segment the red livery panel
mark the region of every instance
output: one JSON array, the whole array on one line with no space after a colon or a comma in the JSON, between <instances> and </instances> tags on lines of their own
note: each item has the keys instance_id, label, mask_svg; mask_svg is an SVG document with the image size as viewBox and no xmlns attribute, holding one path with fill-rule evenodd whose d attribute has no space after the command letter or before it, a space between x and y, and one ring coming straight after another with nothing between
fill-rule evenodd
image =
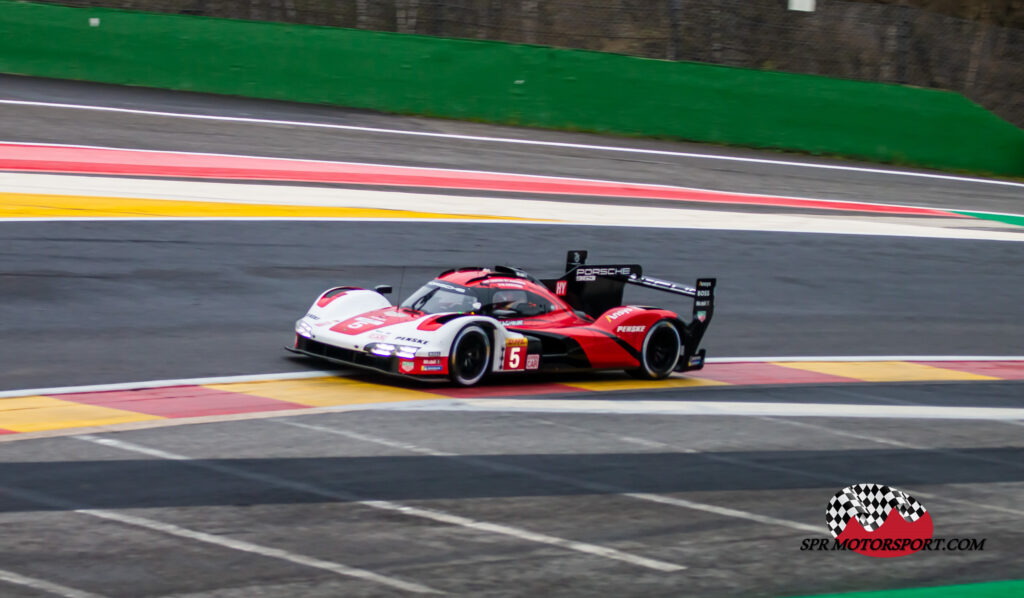
<instances>
[{"instance_id":1,"label":"red livery panel","mask_svg":"<svg viewBox=\"0 0 1024 598\"><path fill-rule=\"evenodd\" d=\"M715 278L698 279L694 287L645 276L639 264L586 265L587 251L568 251L565 273L557 279L542 281L519 269L506 266L462 268L446 271L420 288L398 306L372 310L345 319L316 322L321 316L311 312L296 324L295 352L395 374L430 378L445 377L463 386L474 385L490 372L565 371L623 369L638 378L661 379L672 373L702 368L706 352L698 347L713 314ZM625 285L636 285L693 299L693 316L685 320L673 310L622 304ZM391 346L389 331L379 329L412 322L428 339L434 334L428 358L415 348ZM348 336L366 335L371 342L346 345L342 338L320 340L313 334L319 325L331 325L330 331ZM351 287L338 287L325 293L315 304L322 309L343 298ZM391 288L383 284L378 292L389 293Z\"/></svg>"},{"instance_id":2,"label":"red livery panel","mask_svg":"<svg viewBox=\"0 0 1024 598\"><path fill-rule=\"evenodd\" d=\"M386 308L365 313L343 321L331 327L331 331L349 334L359 334L367 332L383 327L410 321L422 317L399 311L395 308Z\"/></svg>"}]
</instances>

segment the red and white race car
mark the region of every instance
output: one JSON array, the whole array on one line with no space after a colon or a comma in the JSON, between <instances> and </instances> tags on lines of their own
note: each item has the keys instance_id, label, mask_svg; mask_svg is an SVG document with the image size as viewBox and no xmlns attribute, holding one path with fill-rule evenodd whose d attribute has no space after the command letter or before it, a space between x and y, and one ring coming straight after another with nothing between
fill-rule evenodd
<instances>
[{"instance_id":1,"label":"red and white race car","mask_svg":"<svg viewBox=\"0 0 1024 598\"><path fill-rule=\"evenodd\" d=\"M662 379L673 372L699 369L704 365L705 351L698 346L713 315L715 278L702 278L692 287L644 276L640 265L586 265L587 251L569 251L565 274L558 279L540 280L515 267L500 266L490 269L476 267L448 270L420 288L396 308L385 297L392 289L384 284L373 290L339 286L322 293L295 326L296 336L290 351L340 364L429 380L450 380L459 385L472 386L492 372L624 370L639 378ZM686 322L673 311L647 306L621 305L624 288L627 283L694 298L692 319Z\"/></svg>"}]
</instances>

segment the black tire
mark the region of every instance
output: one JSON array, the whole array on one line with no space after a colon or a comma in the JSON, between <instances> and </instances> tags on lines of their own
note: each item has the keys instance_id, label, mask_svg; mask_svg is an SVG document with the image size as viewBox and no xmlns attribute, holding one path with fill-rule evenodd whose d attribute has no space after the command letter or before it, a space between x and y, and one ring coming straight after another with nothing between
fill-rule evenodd
<instances>
[{"instance_id":1,"label":"black tire","mask_svg":"<svg viewBox=\"0 0 1024 598\"><path fill-rule=\"evenodd\" d=\"M652 325L648 331L643 343L641 353L641 368L626 371L632 376L641 379L662 379L667 377L674 371L681 354L681 341L678 330L669 320L661 320Z\"/></svg>"},{"instance_id":2,"label":"black tire","mask_svg":"<svg viewBox=\"0 0 1024 598\"><path fill-rule=\"evenodd\" d=\"M479 382L486 375L491 363L491 342L490 337L484 329L475 325L470 325L460 331L453 342L449 359L449 377L455 383L461 386L471 386Z\"/></svg>"}]
</instances>

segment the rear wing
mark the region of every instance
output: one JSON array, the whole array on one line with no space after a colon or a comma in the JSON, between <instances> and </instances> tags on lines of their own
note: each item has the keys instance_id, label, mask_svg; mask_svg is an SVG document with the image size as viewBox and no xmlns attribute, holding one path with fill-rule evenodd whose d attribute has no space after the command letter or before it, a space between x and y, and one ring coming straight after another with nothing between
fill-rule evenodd
<instances>
[{"instance_id":1,"label":"rear wing","mask_svg":"<svg viewBox=\"0 0 1024 598\"><path fill-rule=\"evenodd\" d=\"M568 251L566 263L566 272L561 278L541 281L550 290L565 300L570 306L595 318L609 309L622 305L624 288L628 284L693 298L692 320L688 323L680 321L683 349L677 371L697 369L703 366L705 350L697 348L714 313L714 292L716 284L716 278L698 278L694 287L661 279L645 276L639 264L587 265L586 261L588 252L583 250Z\"/></svg>"}]
</instances>

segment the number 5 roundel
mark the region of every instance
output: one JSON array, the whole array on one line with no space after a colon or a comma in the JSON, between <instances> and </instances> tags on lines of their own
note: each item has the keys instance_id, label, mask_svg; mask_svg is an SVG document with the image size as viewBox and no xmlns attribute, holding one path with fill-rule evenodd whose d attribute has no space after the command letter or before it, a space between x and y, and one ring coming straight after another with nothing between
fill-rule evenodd
<instances>
[{"instance_id":1,"label":"number 5 roundel","mask_svg":"<svg viewBox=\"0 0 1024 598\"><path fill-rule=\"evenodd\" d=\"M526 368L527 339L523 338L512 338L506 340L504 356L504 360L502 370L521 370Z\"/></svg>"}]
</instances>

